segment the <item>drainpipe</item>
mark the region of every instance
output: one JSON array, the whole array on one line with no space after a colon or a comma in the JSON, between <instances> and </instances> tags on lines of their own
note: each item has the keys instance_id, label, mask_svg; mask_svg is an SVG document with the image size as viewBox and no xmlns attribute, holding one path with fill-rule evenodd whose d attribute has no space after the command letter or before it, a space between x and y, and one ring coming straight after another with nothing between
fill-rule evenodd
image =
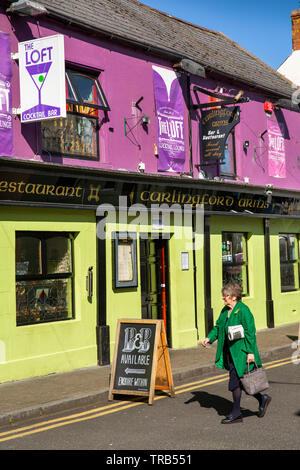
<instances>
[{"instance_id":1,"label":"drainpipe","mask_svg":"<svg viewBox=\"0 0 300 470\"><path fill-rule=\"evenodd\" d=\"M267 320L267 324L268 328L274 328L274 306L272 296L271 270L270 245L270 221L268 218L264 218L264 237L265 259L265 267L266 289L266 304Z\"/></svg>"}]
</instances>

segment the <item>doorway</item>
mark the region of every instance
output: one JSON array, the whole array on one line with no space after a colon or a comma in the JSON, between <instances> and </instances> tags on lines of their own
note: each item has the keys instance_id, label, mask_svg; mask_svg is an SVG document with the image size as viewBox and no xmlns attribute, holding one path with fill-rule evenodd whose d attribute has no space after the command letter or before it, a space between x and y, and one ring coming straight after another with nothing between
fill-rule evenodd
<instances>
[{"instance_id":1,"label":"doorway","mask_svg":"<svg viewBox=\"0 0 300 470\"><path fill-rule=\"evenodd\" d=\"M160 319L164 321L168 344L171 348L169 302L169 292L168 245L167 240L159 239L140 239L140 258L141 280L141 297L142 319Z\"/></svg>"}]
</instances>

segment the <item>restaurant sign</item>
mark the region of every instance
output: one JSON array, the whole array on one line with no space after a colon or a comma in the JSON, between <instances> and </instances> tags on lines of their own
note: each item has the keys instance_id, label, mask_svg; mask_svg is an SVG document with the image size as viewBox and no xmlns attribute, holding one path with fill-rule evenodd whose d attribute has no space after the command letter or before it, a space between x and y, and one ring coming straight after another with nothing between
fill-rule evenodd
<instances>
[{"instance_id":1,"label":"restaurant sign","mask_svg":"<svg viewBox=\"0 0 300 470\"><path fill-rule=\"evenodd\" d=\"M131 181L118 180L107 177L91 178L80 178L70 175L38 174L25 171L5 170L0 173L0 203L27 203L42 205L69 206L85 208L97 207L102 204L109 204L118 210L121 196L127 200L127 206L132 208L135 203L137 209L143 207L147 210L155 206L160 210L176 211L188 206L195 210L200 204L206 212L233 213L275 215L286 215L300 217L300 198L290 197L280 197L273 194L271 201L263 194L236 191L196 186L177 187L173 184L149 184Z\"/></svg>"},{"instance_id":2,"label":"restaurant sign","mask_svg":"<svg viewBox=\"0 0 300 470\"><path fill-rule=\"evenodd\" d=\"M236 124L240 123L240 109L237 105L233 107L226 107L202 111L201 121L202 137L202 154L203 160L209 163L215 162L223 159L226 142L228 136Z\"/></svg>"},{"instance_id":3,"label":"restaurant sign","mask_svg":"<svg viewBox=\"0 0 300 470\"><path fill-rule=\"evenodd\" d=\"M19 56L20 93L21 107L21 122L31 122L57 118L66 117L65 65L64 54L64 35L55 35L19 43L18 52Z\"/></svg>"}]
</instances>

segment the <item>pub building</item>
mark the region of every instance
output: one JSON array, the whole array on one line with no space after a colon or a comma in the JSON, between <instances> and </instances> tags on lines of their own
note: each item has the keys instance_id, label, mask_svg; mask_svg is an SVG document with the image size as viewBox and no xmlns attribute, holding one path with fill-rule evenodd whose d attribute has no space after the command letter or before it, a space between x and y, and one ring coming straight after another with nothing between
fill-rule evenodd
<instances>
[{"instance_id":1,"label":"pub building","mask_svg":"<svg viewBox=\"0 0 300 470\"><path fill-rule=\"evenodd\" d=\"M222 307L221 289L224 282L235 279L242 284L244 300L254 313L257 330L299 321L300 287L299 283L300 177L298 129L300 124L299 105L293 101L293 84L222 34L183 21L132 0L109 2L43 0L35 2L21 0L2 2L0 9L0 90L1 104L0 129L0 256L1 260L0 319L0 383L95 365L107 365L112 361L118 319L160 319L164 321L169 346L175 349L195 347L211 328Z\"/></svg>"}]
</instances>

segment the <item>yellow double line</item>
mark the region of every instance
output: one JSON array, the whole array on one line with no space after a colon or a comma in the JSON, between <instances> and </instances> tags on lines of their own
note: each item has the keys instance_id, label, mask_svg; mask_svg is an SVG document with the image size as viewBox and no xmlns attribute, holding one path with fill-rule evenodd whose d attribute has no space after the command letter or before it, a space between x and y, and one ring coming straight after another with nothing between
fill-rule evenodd
<instances>
[{"instance_id":1,"label":"yellow double line","mask_svg":"<svg viewBox=\"0 0 300 470\"><path fill-rule=\"evenodd\" d=\"M70 424L76 423L100 417L144 404L144 401L122 401L122 403L115 403L103 406L95 409L73 414L67 417L66 416L49 420L0 433L0 442L6 441L42 432ZM204 387L228 380L228 373L224 374L221 374L208 378L200 380L183 385L175 387L176 395L193 390L199 386ZM293 359L289 358L285 358L264 364L265 369L269 369L291 363ZM154 397L154 401L166 398L166 395L162 395Z\"/></svg>"}]
</instances>

